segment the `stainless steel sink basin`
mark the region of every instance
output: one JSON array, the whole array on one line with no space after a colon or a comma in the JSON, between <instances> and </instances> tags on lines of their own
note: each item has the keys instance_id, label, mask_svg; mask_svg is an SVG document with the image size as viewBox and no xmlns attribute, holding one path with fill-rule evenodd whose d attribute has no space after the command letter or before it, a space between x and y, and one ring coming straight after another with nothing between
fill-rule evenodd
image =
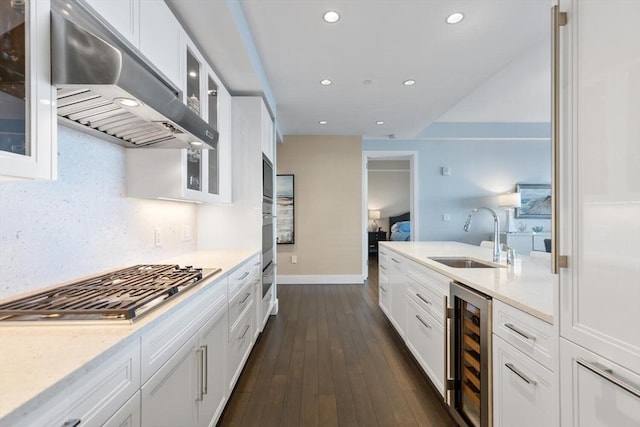
<instances>
[{"instance_id":1,"label":"stainless steel sink basin","mask_svg":"<svg viewBox=\"0 0 640 427\"><path fill-rule=\"evenodd\" d=\"M497 268L497 266L486 263L480 262L473 259L461 257L453 258L455 257L428 257L432 260L454 268Z\"/></svg>"}]
</instances>

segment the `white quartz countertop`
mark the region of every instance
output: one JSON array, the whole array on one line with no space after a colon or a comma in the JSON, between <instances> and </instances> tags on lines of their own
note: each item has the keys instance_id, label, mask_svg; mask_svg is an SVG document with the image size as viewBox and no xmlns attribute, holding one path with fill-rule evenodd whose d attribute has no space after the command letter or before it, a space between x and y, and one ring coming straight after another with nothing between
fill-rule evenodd
<instances>
[{"instance_id":1,"label":"white quartz countertop","mask_svg":"<svg viewBox=\"0 0 640 427\"><path fill-rule=\"evenodd\" d=\"M546 322L553 324L555 302L557 298L557 277L551 273L550 254L541 253L536 256L531 256L518 254L514 265L507 266L503 253L501 267L497 268L453 268L430 259L430 257L467 257L486 262L492 263L492 249L456 242L380 242L381 247L386 247L406 257L483 293L532 315Z\"/></svg>"},{"instance_id":2,"label":"white quartz countertop","mask_svg":"<svg viewBox=\"0 0 640 427\"><path fill-rule=\"evenodd\" d=\"M65 322L30 322L26 324L6 323L0 322L0 425L5 425L3 418L27 403L37 406L38 400L55 394L56 388L73 379L82 366L103 359L140 336L137 334L156 319L200 290L208 286L216 286L220 278L259 252L247 250L218 250L191 252L162 262L206 268L220 267L221 271L199 284L180 294L174 299L133 323L126 321L95 321L84 324Z\"/></svg>"}]
</instances>

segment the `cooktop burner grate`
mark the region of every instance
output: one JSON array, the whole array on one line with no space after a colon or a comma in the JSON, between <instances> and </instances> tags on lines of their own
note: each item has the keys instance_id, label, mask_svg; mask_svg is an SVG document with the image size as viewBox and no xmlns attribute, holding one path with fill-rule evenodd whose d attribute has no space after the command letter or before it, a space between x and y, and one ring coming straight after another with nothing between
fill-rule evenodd
<instances>
[{"instance_id":1,"label":"cooktop burner grate","mask_svg":"<svg viewBox=\"0 0 640 427\"><path fill-rule=\"evenodd\" d=\"M166 302L178 293L187 289L199 282L203 277L203 270L190 267L181 268L176 265L137 265L126 268L17 299L0 305L0 319L5 320L65 319L131 319ZM208 275L213 274L221 269L216 269L211 271L207 271Z\"/></svg>"}]
</instances>

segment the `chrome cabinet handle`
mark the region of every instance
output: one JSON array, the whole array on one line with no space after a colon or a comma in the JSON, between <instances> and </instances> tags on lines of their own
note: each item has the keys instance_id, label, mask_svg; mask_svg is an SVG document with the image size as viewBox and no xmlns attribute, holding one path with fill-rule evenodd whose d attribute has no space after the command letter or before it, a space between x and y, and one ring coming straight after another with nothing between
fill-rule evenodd
<instances>
[{"instance_id":1,"label":"chrome cabinet handle","mask_svg":"<svg viewBox=\"0 0 640 427\"><path fill-rule=\"evenodd\" d=\"M560 214L559 191L560 149L559 112L560 108L559 85L560 74L559 65L559 28L567 24L567 12L559 12L559 5L552 6L552 15L551 19L552 25L552 56L551 60L552 72L551 78L552 94L551 135L552 139L552 221L551 228L552 250L552 274L558 274L560 268L566 268L568 263L566 256L560 256L559 251L560 247L559 242L559 218Z\"/></svg>"},{"instance_id":2,"label":"chrome cabinet handle","mask_svg":"<svg viewBox=\"0 0 640 427\"><path fill-rule=\"evenodd\" d=\"M425 326L429 329L431 329L431 326L423 320L421 316L416 314L416 318Z\"/></svg>"},{"instance_id":3,"label":"chrome cabinet handle","mask_svg":"<svg viewBox=\"0 0 640 427\"><path fill-rule=\"evenodd\" d=\"M393 258L391 258L393 262L400 264L401 262L396 259L392 257Z\"/></svg>"},{"instance_id":4,"label":"chrome cabinet handle","mask_svg":"<svg viewBox=\"0 0 640 427\"><path fill-rule=\"evenodd\" d=\"M537 340L535 336L531 336L527 334L523 331L513 325L514 324L509 323L505 323L504 326L509 329L525 338L525 339L533 341Z\"/></svg>"},{"instance_id":5,"label":"chrome cabinet handle","mask_svg":"<svg viewBox=\"0 0 640 427\"><path fill-rule=\"evenodd\" d=\"M416 296L424 302L429 305L432 305L432 303L421 295L422 294L417 293Z\"/></svg>"},{"instance_id":6,"label":"chrome cabinet handle","mask_svg":"<svg viewBox=\"0 0 640 427\"><path fill-rule=\"evenodd\" d=\"M202 395L206 395L208 391L208 347L209 346L205 345L200 347L202 350L202 364L203 368L202 373Z\"/></svg>"},{"instance_id":7,"label":"chrome cabinet handle","mask_svg":"<svg viewBox=\"0 0 640 427\"><path fill-rule=\"evenodd\" d=\"M585 359L579 358L575 362L590 371L606 380L611 382L626 391L632 394L637 398L640 398L640 387L629 383L615 375L612 370L597 362L589 362Z\"/></svg>"},{"instance_id":8,"label":"chrome cabinet handle","mask_svg":"<svg viewBox=\"0 0 640 427\"><path fill-rule=\"evenodd\" d=\"M239 340L243 340L248 331L250 327L250 325L246 325L245 328L245 329L243 333L239 338Z\"/></svg>"},{"instance_id":9,"label":"chrome cabinet handle","mask_svg":"<svg viewBox=\"0 0 640 427\"><path fill-rule=\"evenodd\" d=\"M76 427L80 425L81 423L81 419L69 419L62 424L62 427Z\"/></svg>"},{"instance_id":10,"label":"chrome cabinet handle","mask_svg":"<svg viewBox=\"0 0 640 427\"><path fill-rule=\"evenodd\" d=\"M195 401L203 401L203 381L204 361L203 354L204 352L201 346L196 351L198 362L197 371L198 369L198 394Z\"/></svg>"},{"instance_id":11,"label":"chrome cabinet handle","mask_svg":"<svg viewBox=\"0 0 640 427\"><path fill-rule=\"evenodd\" d=\"M239 281L240 281L246 278L250 273L251 272L246 271L248 272L245 272L242 276L237 279Z\"/></svg>"},{"instance_id":12,"label":"chrome cabinet handle","mask_svg":"<svg viewBox=\"0 0 640 427\"><path fill-rule=\"evenodd\" d=\"M383 270L387 270L387 268L385 266L381 265L378 266Z\"/></svg>"},{"instance_id":13,"label":"chrome cabinet handle","mask_svg":"<svg viewBox=\"0 0 640 427\"><path fill-rule=\"evenodd\" d=\"M505 367L506 367L519 377L528 384L536 386L538 382L530 378L523 373L521 371L514 367L514 365L510 363L505 363Z\"/></svg>"},{"instance_id":14,"label":"chrome cabinet handle","mask_svg":"<svg viewBox=\"0 0 640 427\"><path fill-rule=\"evenodd\" d=\"M245 298L238 303L240 304L244 304L250 296L251 295L250 293L246 293L245 296Z\"/></svg>"}]
</instances>

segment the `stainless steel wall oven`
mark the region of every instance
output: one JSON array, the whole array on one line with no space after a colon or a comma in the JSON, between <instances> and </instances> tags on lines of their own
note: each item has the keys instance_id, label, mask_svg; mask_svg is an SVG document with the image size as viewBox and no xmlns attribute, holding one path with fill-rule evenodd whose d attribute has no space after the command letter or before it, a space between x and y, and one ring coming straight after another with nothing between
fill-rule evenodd
<instances>
[{"instance_id":1,"label":"stainless steel wall oven","mask_svg":"<svg viewBox=\"0 0 640 427\"><path fill-rule=\"evenodd\" d=\"M452 282L450 286L450 298L453 314L450 333L450 372L454 377L448 381L450 390L449 401L450 409L458 424L476 427L488 427L492 425L492 343L491 339L492 317L492 301L490 297L472 290L459 282Z\"/></svg>"}]
</instances>

